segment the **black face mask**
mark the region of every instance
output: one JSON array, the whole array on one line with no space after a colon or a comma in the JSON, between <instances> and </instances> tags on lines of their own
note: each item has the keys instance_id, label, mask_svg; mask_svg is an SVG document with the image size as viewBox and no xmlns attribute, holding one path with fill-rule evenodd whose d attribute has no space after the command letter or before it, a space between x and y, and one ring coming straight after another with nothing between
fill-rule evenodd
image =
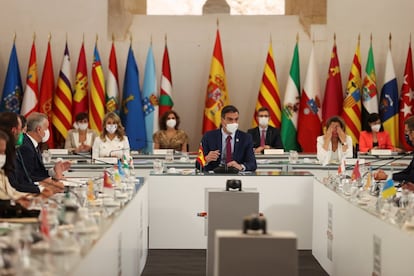
<instances>
[{"instance_id":1,"label":"black face mask","mask_svg":"<svg viewBox=\"0 0 414 276\"><path fill-rule=\"evenodd\" d=\"M414 146L411 140L410 139L408 134L405 134L405 139L407 143L410 147L413 147Z\"/></svg>"}]
</instances>

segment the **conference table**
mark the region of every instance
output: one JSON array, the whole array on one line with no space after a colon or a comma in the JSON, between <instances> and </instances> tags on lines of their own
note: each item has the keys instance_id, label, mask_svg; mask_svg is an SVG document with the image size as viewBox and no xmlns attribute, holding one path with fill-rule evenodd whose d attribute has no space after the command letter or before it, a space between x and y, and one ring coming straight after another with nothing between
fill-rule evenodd
<instances>
[{"instance_id":1,"label":"conference table","mask_svg":"<svg viewBox=\"0 0 414 276\"><path fill-rule=\"evenodd\" d=\"M206 197L209 190L225 189L226 181L230 179L240 179L243 190L259 192L259 210L267 220L268 230L286 230L295 232L298 238L298 249L312 250L314 256L330 275L365 275L367 271L374 272L373 261L382 271L382 275L396 275L389 272L395 268L388 265L388 258L404 255L403 261L412 255L414 239L410 231L398 227L387 222L332 190L323 183L324 179L337 173L338 165L321 166L317 163L314 155L300 155L297 164L289 163L287 154L274 156L257 155L258 172L235 175L219 175L206 173L197 173L194 169L195 155L190 155L190 160L183 160L180 155L175 156L174 161L164 161L164 173L156 174L153 170L153 160L157 159L164 160L163 156L133 154L135 175L144 178L145 191L141 195L148 198L140 203L139 216L147 217L141 221L148 230L148 244L140 249L146 251L140 256L146 256L147 249L204 249L208 246L206 234L208 220ZM382 157L364 155L360 160L362 170L382 168L387 171L397 171L406 167L412 157ZM63 156L67 159L75 160L67 176L101 176L103 170L114 165L83 160L78 156ZM403 268L399 268L400 275L408 275L408 271L413 271L408 260ZM119 235L108 232L119 248L125 244L119 241ZM347 174L350 175L356 160L347 165ZM372 248L378 248L380 243L380 263L378 266L378 252ZM399 236L398 248L393 242L395 236ZM81 263L90 263L87 255ZM129 223L126 219L124 227L128 227ZM242 230L242 217L240 227ZM354 240L358 246L353 245Z\"/></svg>"}]
</instances>

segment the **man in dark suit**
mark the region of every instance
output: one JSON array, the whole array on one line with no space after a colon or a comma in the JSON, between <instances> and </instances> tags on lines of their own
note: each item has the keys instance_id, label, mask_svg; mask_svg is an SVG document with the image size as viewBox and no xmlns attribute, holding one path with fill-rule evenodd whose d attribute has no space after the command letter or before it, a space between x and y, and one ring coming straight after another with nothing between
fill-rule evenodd
<instances>
[{"instance_id":1,"label":"man in dark suit","mask_svg":"<svg viewBox=\"0 0 414 276\"><path fill-rule=\"evenodd\" d=\"M269 126L270 111L265 107L260 107L257 112L257 120L259 125L256 127L248 130L248 132L252 137L253 141L253 145L255 153L263 153L265 149L283 149L283 146L280 134L280 129Z\"/></svg>"},{"instance_id":2,"label":"man in dark suit","mask_svg":"<svg viewBox=\"0 0 414 276\"><path fill-rule=\"evenodd\" d=\"M221 112L221 128L207 132L204 135L201 142L203 149L206 163L205 170L210 171L224 164L228 168L234 168L239 171L255 171L257 167L256 161L253 149L253 144L251 136L246 133L239 130L238 129L239 112L236 107L229 105L223 108Z\"/></svg>"},{"instance_id":3,"label":"man in dark suit","mask_svg":"<svg viewBox=\"0 0 414 276\"><path fill-rule=\"evenodd\" d=\"M23 142L17 151L17 159L22 162L17 162L19 171L25 171L26 174L30 176L31 180L36 183L49 187L56 192L63 190L63 183L59 180L63 179L63 172L70 168L70 161L61 161L56 163L54 167L48 170L44 166L41 154L38 146L40 142L47 142L50 136L49 129L49 124L48 117L44 114L35 112L29 115L27 119L27 134L24 134Z\"/></svg>"}]
</instances>

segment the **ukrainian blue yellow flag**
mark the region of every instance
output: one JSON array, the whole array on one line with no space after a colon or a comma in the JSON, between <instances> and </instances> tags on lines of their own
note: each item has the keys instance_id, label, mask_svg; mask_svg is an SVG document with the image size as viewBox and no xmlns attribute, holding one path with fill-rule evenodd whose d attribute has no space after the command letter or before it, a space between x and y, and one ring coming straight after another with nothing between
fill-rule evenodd
<instances>
[{"instance_id":1,"label":"ukrainian blue yellow flag","mask_svg":"<svg viewBox=\"0 0 414 276\"><path fill-rule=\"evenodd\" d=\"M8 67L4 85L2 97L0 105L0 112L9 111L11 112L20 113L20 110L22 98L22 85L20 72L17 54L15 44L13 44L12 50L10 55Z\"/></svg>"},{"instance_id":2,"label":"ukrainian blue yellow flag","mask_svg":"<svg viewBox=\"0 0 414 276\"><path fill-rule=\"evenodd\" d=\"M381 121L383 122L384 130L388 132L390 136L391 140L393 146L398 147L399 145L399 107L398 87L394 69L393 62L391 54L391 50L389 48L387 55L385 70L384 85L381 90L380 105L380 113Z\"/></svg>"},{"instance_id":3,"label":"ukrainian blue yellow flag","mask_svg":"<svg viewBox=\"0 0 414 276\"><path fill-rule=\"evenodd\" d=\"M384 184L381 195L382 195L382 198L386 199L396 194L396 189L394 185L394 181L390 178Z\"/></svg>"},{"instance_id":4,"label":"ukrainian blue yellow flag","mask_svg":"<svg viewBox=\"0 0 414 276\"><path fill-rule=\"evenodd\" d=\"M130 46L127 59L126 71L125 74L123 92L123 96L121 112L121 119L126 131L128 137L131 150L140 150L146 147L146 137L144 115L142 107L141 91L139 85L139 72L131 45Z\"/></svg>"}]
</instances>

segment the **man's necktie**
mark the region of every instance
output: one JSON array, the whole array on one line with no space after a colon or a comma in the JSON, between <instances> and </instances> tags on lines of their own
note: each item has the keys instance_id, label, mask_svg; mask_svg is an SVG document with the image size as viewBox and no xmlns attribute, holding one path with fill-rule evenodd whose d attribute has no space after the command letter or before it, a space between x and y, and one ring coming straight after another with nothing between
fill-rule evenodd
<instances>
[{"instance_id":1,"label":"man's necktie","mask_svg":"<svg viewBox=\"0 0 414 276\"><path fill-rule=\"evenodd\" d=\"M231 160L232 162L232 155L231 140L232 138L229 134L226 139L226 164L230 162Z\"/></svg>"},{"instance_id":2,"label":"man's necktie","mask_svg":"<svg viewBox=\"0 0 414 276\"><path fill-rule=\"evenodd\" d=\"M266 130L264 129L262 129L261 133L260 146L263 147L265 146Z\"/></svg>"}]
</instances>

